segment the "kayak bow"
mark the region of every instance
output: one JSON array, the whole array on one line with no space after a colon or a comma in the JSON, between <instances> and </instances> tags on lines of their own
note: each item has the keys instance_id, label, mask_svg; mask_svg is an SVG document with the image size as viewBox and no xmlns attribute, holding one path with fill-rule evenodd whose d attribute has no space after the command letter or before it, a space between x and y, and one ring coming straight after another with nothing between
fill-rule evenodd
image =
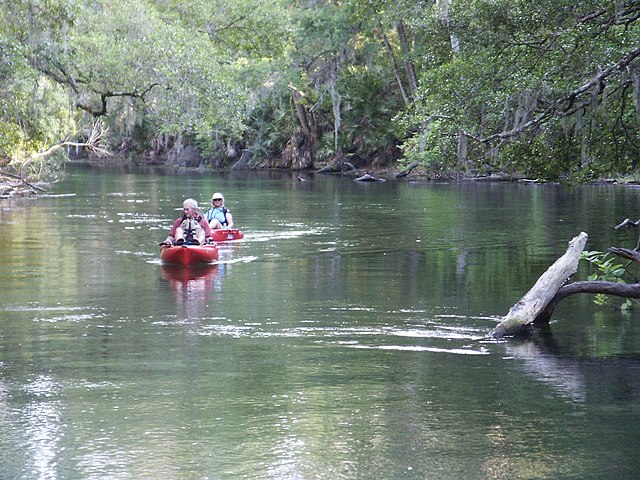
<instances>
[{"instance_id":1,"label":"kayak bow","mask_svg":"<svg viewBox=\"0 0 640 480\"><path fill-rule=\"evenodd\" d=\"M198 245L162 246L160 254L161 259L166 263L189 265L211 263L219 258L218 246L214 244L212 245Z\"/></svg>"},{"instance_id":2,"label":"kayak bow","mask_svg":"<svg viewBox=\"0 0 640 480\"><path fill-rule=\"evenodd\" d=\"M219 242L242 239L244 236L240 230L236 228L232 228L228 229L215 229L211 230L212 236L214 241Z\"/></svg>"}]
</instances>

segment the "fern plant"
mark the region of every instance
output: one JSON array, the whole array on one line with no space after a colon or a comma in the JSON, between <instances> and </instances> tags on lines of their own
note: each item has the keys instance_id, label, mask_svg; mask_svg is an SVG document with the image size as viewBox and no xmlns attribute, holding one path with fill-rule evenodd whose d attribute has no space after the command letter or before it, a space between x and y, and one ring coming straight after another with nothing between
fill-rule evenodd
<instances>
[{"instance_id":1,"label":"fern plant","mask_svg":"<svg viewBox=\"0 0 640 480\"><path fill-rule=\"evenodd\" d=\"M620 283L626 283L623 277L627 274L630 278L634 278L627 269L628 264L624 265L608 253L597 251L584 251L580 257L588 262L597 270L588 276L588 281L606 281ZM601 306L606 304L610 301L610 296L603 294L596 294L594 298L594 303ZM632 299L625 299L620 308L624 311L632 308Z\"/></svg>"}]
</instances>

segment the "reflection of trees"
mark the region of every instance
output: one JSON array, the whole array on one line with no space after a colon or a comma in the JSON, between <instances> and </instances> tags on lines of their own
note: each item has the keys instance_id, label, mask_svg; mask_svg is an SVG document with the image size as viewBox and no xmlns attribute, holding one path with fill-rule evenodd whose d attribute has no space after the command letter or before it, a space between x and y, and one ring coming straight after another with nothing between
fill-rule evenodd
<instances>
[{"instance_id":1,"label":"reflection of trees","mask_svg":"<svg viewBox=\"0 0 640 480\"><path fill-rule=\"evenodd\" d=\"M0 477L5 478L3 474L14 474L27 468L34 478L56 478L57 455L67 428L63 421L65 403L60 401L59 395L61 388L52 375L38 374L25 381L19 395L13 394L11 382L0 381L0 406L4 414L0 414L0 425L4 433L11 432L12 445L20 445L15 451L11 451L9 441L2 449L0 455L3 471ZM18 396L26 402L21 410L20 429L15 426L15 400Z\"/></svg>"}]
</instances>

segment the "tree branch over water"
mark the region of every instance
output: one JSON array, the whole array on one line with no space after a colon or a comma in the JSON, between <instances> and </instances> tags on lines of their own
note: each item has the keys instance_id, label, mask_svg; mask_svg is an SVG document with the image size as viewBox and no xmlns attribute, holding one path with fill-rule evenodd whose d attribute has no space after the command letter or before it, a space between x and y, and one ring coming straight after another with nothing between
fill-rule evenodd
<instances>
[{"instance_id":1,"label":"tree branch over water","mask_svg":"<svg viewBox=\"0 0 640 480\"><path fill-rule=\"evenodd\" d=\"M166 90L171 90L170 86L163 85L157 82L153 82L146 86L139 87L135 85L131 90L115 91L108 89L102 90L91 86L89 81L79 76L76 77L69 72L66 67L58 62L32 58L31 61L35 68L49 77L60 85L67 85L77 96L76 107L91 114L93 118L108 115L107 102L109 98L122 97L127 97L140 100L144 103L147 95L156 87L162 87ZM99 106L95 106L89 97L96 94L99 98Z\"/></svg>"},{"instance_id":2,"label":"tree branch over water","mask_svg":"<svg viewBox=\"0 0 640 480\"><path fill-rule=\"evenodd\" d=\"M619 61L598 73L594 76L586 83L556 100L549 106L534 118L516 128L484 137L480 137L468 131L463 130L463 134L472 139L482 143L489 143L495 140L503 140L509 138L516 137L525 131L531 128L544 123L549 120L554 116L563 117L571 115L575 113L574 102L579 98L586 94L591 94L602 95L606 87L606 80L611 76L617 73L631 64L636 58L640 57L640 47L624 55ZM586 108L591 102L590 98L584 102L581 106Z\"/></svg>"}]
</instances>

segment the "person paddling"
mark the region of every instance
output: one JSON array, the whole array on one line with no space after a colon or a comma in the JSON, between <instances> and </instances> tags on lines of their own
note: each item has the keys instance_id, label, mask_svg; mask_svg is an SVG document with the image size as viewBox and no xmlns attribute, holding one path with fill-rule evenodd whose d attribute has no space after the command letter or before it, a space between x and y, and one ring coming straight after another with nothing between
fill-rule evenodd
<instances>
[{"instance_id":1,"label":"person paddling","mask_svg":"<svg viewBox=\"0 0 640 480\"><path fill-rule=\"evenodd\" d=\"M212 195L211 203L212 201L212 207L206 212L205 216L209 224L211 229L229 229L234 227L233 218L229 210L224 206L224 198L222 194L217 192Z\"/></svg>"},{"instance_id":2,"label":"person paddling","mask_svg":"<svg viewBox=\"0 0 640 480\"><path fill-rule=\"evenodd\" d=\"M202 216L196 200L189 198L183 201L183 212L179 218L175 221L164 243L166 245L176 245L192 244L199 245L205 243L212 243L213 241L208 221Z\"/></svg>"}]
</instances>

